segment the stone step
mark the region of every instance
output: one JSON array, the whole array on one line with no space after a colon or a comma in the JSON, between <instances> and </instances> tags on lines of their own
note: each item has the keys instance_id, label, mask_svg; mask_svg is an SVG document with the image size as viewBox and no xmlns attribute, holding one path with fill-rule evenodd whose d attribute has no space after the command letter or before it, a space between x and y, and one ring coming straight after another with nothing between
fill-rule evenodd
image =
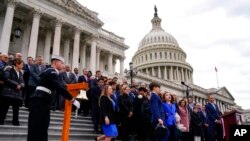
<instances>
[{"instance_id":1,"label":"stone step","mask_svg":"<svg viewBox=\"0 0 250 141\"><path fill-rule=\"evenodd\" d=\"M26 141L27 139L27 133L28 117L29 113L28 109L24 107L20 107L19 114L19 118L20 126L13 126L12 123L12 108L10 107L5 120L5 125L0 125L0 141ZM78 115L77 119L76 117L75 119L75 114L73 111L71 117L70 134L69 141L94 141L94 139L98 135L94 134L93 123L90 116L85 117L85 116ZM49 137L49 141L57 141L61 140L61 134L63 121L64 113L61 111L51 111L50 116L50 125L48 131Z\"/></svg>"},{"instance_id":2,"label":"stone step","mask_svg":"<svg viewBox=\"0 0 250 141\"><path fill-rule=\"evenodd\" d=\"M27 139L27 133L12 133L0 132L0 140L3 141L19 141L24 140L26 141ZM86 134L82 133L80 134L70 133L69 141L74 141L79 140L84 141L88 140L92 140L94 141L94 140L97 135L95 134ZM61 139L61 133L50 133L49 131L48 135L49 133L48 140L50 141L54 140L56 141L60 141Z\"/></svg>"},{"instance_id":3,"label":"stone step","mask_svg":"<svg viewBox=\"0 0 250 141\"><path fill-rule=\"evenodd\" d=\"M50 111L50 115L56 117L64 117L64 112L60 111ZM19 115L25 114L26 115L30 114L29 113L28 109L25 109L23 108L19 110ZM89 116L82 116L80 113L79 115L78 113L77 118L82 119L87 119L91 120L91 117ZM12 114L12 109L11 107L8 111L8 113ZM75 117L75 112L72 112L71 117Z\"/></svg>"},{"instance_id":4,"label":"stone step","mask_svg":"<svg viewBox=\"0 0 250 141\"><path fill-rule=\"evenodd\" d=\"M70 127L77 128L86 128L93 129L93 124L86 123L82 123L72 122L70 123ZM50 121L50 127L62 127L62 122L54 121ZM24 119L19 119L20 125L23 126L27 126L28 124L28 120ZM9 118L5 120L5 125L12 125L12 120L13 119Z\"/></svg>"},{"instance_id":5,"label":"stone step","mask_svg":"<svg viewBox=\"0 0 250 141\"><path fill-rule=\"evenodd\" d=\"M73 117L71 117L71 123L82 123L89 124L93 124L93 122L91 120L87 119L81 119ZM57 117L51 116L50 119L50 121L62 122L61 123L63 122L63 117ZM28 115L26 114L23 114L19 115L19 120L28 120ZM6 119L12 119L12 115L13 116L11 113L7 113Z\"/></svg>"},{"instance_id":6,"label":"stone step","mask_svg":"<svg viewBox=\"0 0 250 141\"><path fill-rule=\"evenodd\" d=\"M5 133L3 132L8 133L27 133L27 126L20 126L4 125L0 125L0 132ZM70 127L70 133L79 134L83 133L86 134L90 134L94 133L94 132L93 128L76 128ZM62 131L62 126L58 126L60 127L49 127L48 132L51 133L61 133Z\"/></svg>"}]
</instances>

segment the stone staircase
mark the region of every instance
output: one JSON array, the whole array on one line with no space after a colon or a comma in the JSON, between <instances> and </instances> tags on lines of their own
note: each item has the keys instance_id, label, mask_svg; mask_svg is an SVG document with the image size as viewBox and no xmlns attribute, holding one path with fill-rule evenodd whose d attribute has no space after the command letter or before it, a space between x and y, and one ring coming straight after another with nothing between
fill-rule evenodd
<instances>
[{"instance_id":1,"label":"stone staircase","mask_svg":"<svg viewBox=\"0 0 250 141\"><path fill-rule=\"evenodd\" d=\"M23 107L20 107L19 116L19 118L20 126L13 126L12 123L12 107L10 106L7 116L5 120L5 124L4 125L0 125L0 141L26 141L27 139L27 133L28 115L29 113L27 109ZM88 117L78 116L76 119L74 113L72 113L71 120L70 134L69 137L70 141L94 141L96 134L94 134L93 126L92 121L90 117ZM63 118L63 112L59 111L51 111L50 125L49 128L48 132L49 136L49 141L60 141L61 139L61 134Z\"/></svg>"}]
</instances>

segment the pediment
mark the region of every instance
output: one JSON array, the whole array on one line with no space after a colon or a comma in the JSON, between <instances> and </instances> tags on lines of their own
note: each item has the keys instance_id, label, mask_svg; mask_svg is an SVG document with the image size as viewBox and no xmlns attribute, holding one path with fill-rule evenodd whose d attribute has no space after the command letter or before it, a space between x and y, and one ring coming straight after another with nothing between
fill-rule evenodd
<instances>
[{"instance_id":1,"label":"pediment","mask_svg":"<svg viewBox=\"0 0 250 141\"><path fill-rule=\"evenodd\" d=\"M234 101L234 98L228 90L224 87L221 88L216 91L219 95L226 97L230 99L233 99Z\"/></svg>"},{"instance_id":2,"label":"pediment","mask_svg":"<svg viewBox=\"0 0 250 141\"><path fill-rule=\"evenodd\" d=\"M84 18L95 22L102 27L103 23L97 16L98 16L98 13L97 13L93 11L92 11L86 7L85 7L78 2L76 1L78 0L47 0L50 1L60 6L65 8L70 11L79 15Z\"/></svg>"}]
</instances>

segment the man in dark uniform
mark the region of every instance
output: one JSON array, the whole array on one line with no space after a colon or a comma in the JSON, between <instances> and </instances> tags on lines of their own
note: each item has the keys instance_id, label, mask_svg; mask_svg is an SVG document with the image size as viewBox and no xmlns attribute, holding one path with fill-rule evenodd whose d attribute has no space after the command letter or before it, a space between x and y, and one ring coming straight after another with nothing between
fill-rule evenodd
<instances>
[{"instance_id":1,"label":"man in dark uniform","mask_svg":"<svg viewBox=\"0 0 250 141\"><path fill-rule=\"evenodd\" d=\"M28 136L27 141L48 141L48 130L50 119L50 100L52 95L52 91L56 90L57 92L63 96L68 100L69 100L78 108L80 107L80 103L73 98L68 91L67 92L66 86L59 77L59 71L61 70L64 60L61 56L52 55L51 62L51 67L43 71L40 75L40 79L36 88L36 90L30 99L30 105L28 123Z\"/></svg>"}]
</instances>

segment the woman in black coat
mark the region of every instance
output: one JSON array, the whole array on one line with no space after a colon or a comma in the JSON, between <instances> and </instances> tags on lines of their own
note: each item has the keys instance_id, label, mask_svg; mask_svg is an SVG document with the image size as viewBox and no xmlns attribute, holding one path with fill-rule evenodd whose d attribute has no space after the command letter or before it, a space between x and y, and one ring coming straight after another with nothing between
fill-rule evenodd
<instances>
[{"instance_id":1,"label":"woman in black coat","mask_svg":"<svg viewBox=\"0 0 250 141\"><path fill-rule=\"evenodd\" d=\"M100 99L100 116L102 128L104 132L105 135L103 135L99 137L96 138L97 141L105 139L105 141L111 141L111 139L117 137L118 135L117 127L115 123L116 123L115 105L115 103L111 98L110 96L112 95L112 87L109 85L107 85L103 87L102 93Z\"/></svg>"},{"instance_id":2,"label":"woman in black coat","mask_svg":"<svg viewBox=\"0 0 250 141\"><path fill-rule=\"evenodd\" d=\"M19 118L18 120L19 112L19 106L21 106L23 101L22 96L22 88L24 88L24 86L23 75L21 71L23 67L23 62L21 59L17 58L13 60L13 66L8 68L4 71L4 78L3 76L4 85L0 95L1 95L0 115L0 120L1 124L4 124L4 120L8 111L9 106L12 105L13 111L13 117L12 124L16 126L19 126Z\"/></svg>"},{"instance_id":3,"label":"woman in black coat","mask_svg":"<svg viewBox=\"0 0 250 141\"><path fill-rule=\"evenodd\" d=\"M193 107L193 112L191 114L191 125L192 133L194 137L194 141L201 141L201 137L203 133L202 130L202 120L199 113L198 112L198 107L196 106Z\"/></svg>"},{"instance_id":4,"label":"woman in black coat","mask_svg":"<svg viewBox=\"0 0 250 141\"><path fill-rule=\"evenodd\" d=\"M130 88L126 85L123 85L121 89L122 94L118 99L119 111L119 115L121 123L121 140L124 141L128 141L129 139L129 134L130 136L132 129L133 131L132 125L133 107L133 105L130 98L129 97L129 92Z\"/></svg>"}]
</instances>

